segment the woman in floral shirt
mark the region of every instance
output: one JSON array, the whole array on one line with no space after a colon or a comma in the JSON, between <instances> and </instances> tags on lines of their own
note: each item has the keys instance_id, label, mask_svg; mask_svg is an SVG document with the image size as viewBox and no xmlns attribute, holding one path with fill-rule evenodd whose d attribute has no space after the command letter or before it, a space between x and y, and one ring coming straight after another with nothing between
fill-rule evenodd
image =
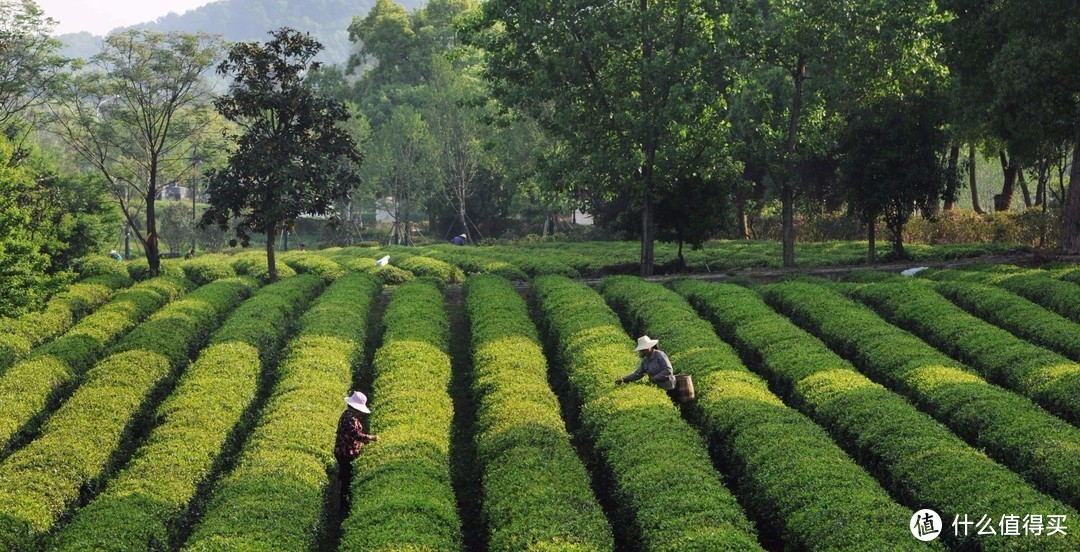
<instances>
[{"instance_id":1,"label":"woman in floral shirt","mask_svg":"<svg viewBox=\"0 0 1080 552\"><path fill-rule=\"evenodd\" d=\"M341 505L342 511L347 511L352 473L352 461L360 455L364 443L379 441L378 435L364 433L364 429L360 419L360 413L370 414L370 409L366 406L367 398L362 392L355 392L344 400L347 406L339 419L336 442L334 452L339 468L339 480L341 487Z\"/></svg>"}]
</instances>

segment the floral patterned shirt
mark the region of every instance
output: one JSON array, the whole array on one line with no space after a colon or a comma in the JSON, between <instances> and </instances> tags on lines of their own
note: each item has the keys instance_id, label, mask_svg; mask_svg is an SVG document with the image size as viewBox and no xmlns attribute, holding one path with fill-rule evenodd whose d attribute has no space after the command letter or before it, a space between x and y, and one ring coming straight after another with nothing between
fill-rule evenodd
<instances>
[{"instance_id":1,"label":"floral patterned shirt","mask_svg":"<svg viewBox=\"0 0 1080 552\"><path fill-rule=\"evenodd\" d=\"M353 408L349 407L343 413L339 419L336 444L334 451L335 455L353 460L360 454L363 444L374 441L376 436L364 433L364 429L356 412Z\"/></svg>"}]
</instances>

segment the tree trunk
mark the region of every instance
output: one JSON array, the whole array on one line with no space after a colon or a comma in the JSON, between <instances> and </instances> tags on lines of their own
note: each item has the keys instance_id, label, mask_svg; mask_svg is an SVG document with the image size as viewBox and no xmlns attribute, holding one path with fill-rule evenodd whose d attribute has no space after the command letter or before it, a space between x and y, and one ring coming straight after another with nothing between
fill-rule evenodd
<instances>
[{"instance_id":1,"label":"tree trunk","mask_svg":"<svg viewBox=\"0 0 1080 552\"><path fill-rule=\"evenodd\" d=\"M740 239L749 239L748 218L746 211L746 201L745 194L741 192L736 192L735 197L736 212L737 232Z\"/></svg>"},{"instance_id":2,"label":"tree trunk","mask_svg":"<svg viewBox=\"0 0 1080 552\"><path fill-rule=\"evenodd\" d=\"M868 263L872 264L876 263L876 226L873 220L867 225L868 245Z\"/></svg>"},{"instance_id":3,"label":"tree trunk","mask_svg":"<svg viewBox=\"0 0 1080 552\"><path fill-rule=\"evenodd\" d=\"M803 85L807 75L806 66L806 60L800 55L793 75L795 88L791 111L791 115L786 147L785 172L781 186L782 220L783 266L792 269L795 265L794 242L794 225L793 208L794 192L792 188L792 180L794 176L795 157L803 97Z\"/></svg>"},{"instance_id":4,"label":"tree trunk","mask_svg":"<svg viewBox=\"0 0 1080 552\"><path fill-rule=\"evenodd\" d=\"M273 222L267 222L265 230L267 238L266 249L267 254L268 276L269 283L276 282L278 278L276 267L275 247L276 227Z\"/></svg>"},{"instance_id":5,"label":"tree trunk","mask_svg":"<svg viewBox=\"0 0 1080 552\"><path fill-rule=\"evenodd\" d=\"M971 192L972 202L972 207L975 212L979 214L985 213L980 204L980 200L977 187L976 168L976 151L974 143L969 144L968 159L968 167L969 187Z\"/></svg>"},{"instance_id":6,"label":"tree trunk","mask_svg":"<svg viewBox=\"0 0 1080 552\"><path fill-rule=\"evenodd\" d=\"M149 277L155 277L160 275L160 258L158 245L159 241L156 231L156 213L155 196L156 192L152 186L147 196L146 203L147 231L144 244L147 259L149 267Z\"/></svg>"},{"instance_id":7,"label":"tree trunk","mask_svg":"<svg viewBox=\"0 0 1080 552\"><path fill-rule=\"evenodd\" d=\"M1073 255L1080 254L1080 108L1078 108L1074 116L1074 134L1073 151L1069 185L1067 199L1065 207L1062 237L1062 245L1064 253Z\"/></svg>"},{"instance_id":8,"label":"tree trunk","mask_svg":"<svg viewBox=\"0 0 1080 552\"><path fill-rule=\"evenodd\" d=\"M905 258L904 250L903 246L902 229L895 232L893 239L893 248L894 258L897 260L901 260Z\"/></svg>"},{"instance_id":9,"label":"tree trunk","mask_svg":"<svg viewBox=\"0 0 1080 552\"><path fill-rule=\"evenodd\" d=\"M1027 185L1026 179L1023 169L1017 171L1017 179L1020 186L1024 203L1026 208L1030 209L1033 205L1030 191Z\"/></svg>"},{"instance_id":10,"label":"tree trunk","mask_svg":"<svg viewBox=\"0 0 1080 552\"><path fill-rule=\"evenodd\" d=\"M644 204L642 212L642 231L641 254L641 264L640 271L642 277L647 277L653 275L654 251L653 222L653 207L650 195L647 191L644 198Z\"/></svg>"},{"instance_id":11,"label":"tree trunk","mask_svg":"<svg viewBox=\"0 0 1080 552\"><path fill-rule=\"evenodd\" d=\"M945 193L944 204L943 211L950 211L954 209L957 192L957 185L959 181L958 166L958 161L960 149L959 144L953 144L950 149L948 162L947 175L948 178Z\"/></svg>"},{"instance_id":12,"label":"tree trunk","mask_svg":"<svg viewBox=\"0 0 1080 552\"><path fill-rule=\"evenodd\" d=\"M994 195L994 210L1000 212L1009 210L1014 196L1018 170L1019 166L1015 163L1015 158L1010 159L1005 151L1001 151L999 156L1004 177L1004 184L1001 193Z\"/></svg>"}]
</instances>

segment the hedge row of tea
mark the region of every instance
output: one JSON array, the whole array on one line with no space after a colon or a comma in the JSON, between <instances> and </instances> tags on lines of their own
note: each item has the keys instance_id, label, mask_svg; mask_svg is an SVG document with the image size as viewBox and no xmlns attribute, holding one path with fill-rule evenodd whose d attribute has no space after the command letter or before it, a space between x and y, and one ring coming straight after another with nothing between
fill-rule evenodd
<instances>
[{"instance_id":1,"label":"hedge row of tea","mask_svg":"<svg viewBox=\"0 0 1080 552\"><path fill-rule=\"evenodd\" d=\"M712 321L720 335L735 344L752 368L767 375L783 398L827 429L835 440L875 476L899 501L913 509L932 508L951 519L954 515L985 514L998 517L1019 511L1048 514L1070 511L1066 506L1035 491L1016 474L996 464L898 396L869 380L820 342L771 309L754 291L731 285L721 285L702 306L702 313ZM1018 542L1001 537L977 538L982 549L1008 549ZM958 539L963 546L975 538L974 533ZM767 296L778 288L769 286L764 290Z\"/></svg>"},{"instance_id":2,"label":"hedge row of tea","mask_svg":"<svg viewBox=\"0 0 1080 552\"><path fill-rule=\"evenodd\" d=\"M632 371L637 363L630 338L622 330L618 319L594 290L559 275L536 278L533 287L542 324L568 380L572 400L580 407L582 429L611 482L621 524L629 539L645 550L760 550L755 529L731 493L724 486L707 453L702 437L683 420L664 392L656 388L613 385L616 378Z\"/></svg>"},{"instance_id":3,"label":"hedge row of tea","mask_svg":"<svg viewBox=\"0 0 1080 552\"><path fill-rule=\"evenodd\" d=\"M1080 457L1074 453L1080 449L1080 430L1046 412L1028 399L989 383L971 370L909 333L890 324L872 311L835 291L812 285L791 283L773 288L768 297L772 306L823 340L832 348L856 364L863 373L903 395L972 445L982 449L1044 491L1075 506L1080 505Z\"/></svg>"},{"instance_id":4,"label":"hedge row of tea","mask_svg":"<svg viewBox=\"0 0 1080 552\"><path fill-rule=\"evenodd\" d=\"M52 539L52 547L67 550L90 550L139 551L165 547L178 539L177 524L190 505L200 485L205 484L230 436L255 398L262 370L271 362L283 344L288 328L325 284L316 276L300 275L266 286L240 306L214 334L198 358L181 376L175 389L156 412L161 421L129 464L108 485L106 491L78 510L71 522Z\"/></svg>"},{"instance_id":5,"label":"hedge row of tea","mask_svg":"<svg viewBox=\"0 0 1080 552\"><path fill-rule=\"evenodd\" d=\"M614 544L611 529L591 489L589 475L576 453L565 429L558 401L547 382L547 362L525 302L505 278L488 274L468 280L466 308L472 332L473 388L478 403L476 443L483 474L483 510L490 532L488 546L492 550L572 549L582 551L613 550Z\"/></svg>"},{"instance_id":6,"label":"hedge row of tea","mask_svg":"<svg viewBox=\"0 0 1080 552\"><path fill-rule=\"evenodd\" d=\"M24 356L33 348L64 333L75 323L111 299L117 291L132 285L132 280L125 275L108 275L92 277L70 286L67 290L50 299L41 312L31 312L14 319L0 318L0 373Z\"/></svg>"},{"instance_id":7,"label":"hedge row of tea","mask_svg":"<svg viewBox=\"0 0 1080 552\"><path fill-rule=\"evenodd\" d=\"M86 373L84 381L49 420L41 435L0 464L0 548L7 550L28 550L36 548L35 543L79 497L82 487L102 482L114 467L114 458L130 433L146 420L160 390L181 370L210 334L241 301L251 295L254 285L251 280L225 279L202 287L166 307L138 326L119 343L111 354Z\"/></svg>"},{"instance_id":8,"label":"hedge row of tea","mask_svg":"<svg viewBox=\"0 0 1080 552\"><path fill-rule=\"evenodd\" d=\"M338 418L344 407L343 398L348 394L355 368L362 360L371 308L380 286L371 276L353 273L339 277L299 320L297 336L289 342L266 404L261 410L259 423L247 440L233 470L214 487L204 514L184 546L184 550L309 550L315 548L324 520L324 501L334 466L333 449Z\"/></svg>"},{"instance_id":9,"label":"hedge row of tea","mask_svg":"<svg viewBox=\"0 0 1080 552\"><path fill-rule=\"evenodd\" d=\"M1027 342L1000 328L972 316L931 289L917 283L884 283L861 286L851 289L850 295L872 306L889 321L912 332L944 352L979 370L986 379L1004 386L1034 400L1044 407L1074 423L1080 423L1080 365L1058 354Z\"/></svg>"},{"instance_id":10,"label":"hedge row of tea","mask_svg":"<svg viewBox=\"0 0 1080 552\"><path fill-rule=\"evenodd\" d=\"M0 442L6 452L17 445L36 429L36 420L49 410L105 352L108 346L125 335L147 317L168 303L180 297L193 287L190 282L172 277L157 277L120 292L109 302L84 318L61 337L32 351L0 376Z\"/></svg>"},{"instance_id":11,"label":"hedge row of tea","mask_svg":"<svg viewBox=\"0 0 1080 552\"><path fill-rule=\"evenodd\" d=\"M701 319L682 296L660 285L632 277L613 277L602 282L603 298L617 311L633 334L647 334L658 340L680 372L692 375L699 391L695 405L699 424L721 451L722 465L729 467L734 482L750 512L790 549L839 549L858 541L870 549L888 549L911 538L906 525L914 512L895 503L874 479L846 455L821 428L774 396L763 379L747 370L731 347L719 339L709 323ZM704 307L717 286L686 280L675 288Z\"/></svg>"},{"instance_id":12,"label":"hedge row of tea","mask_svg":"<svg viewBox=\"0 0 1080 552\"><path fill-rule=\"evenodd\" d=\"M383 317L384 334L382 344L375 354L371 423L380 437L380 442L368 445L362 458L355 461L351 508L343 524L342 548L349 550L459 550L462 545L461 523L451 482L449 451L453 404L447 390L452 375L449 353L449 320L441 290L429 280L417 280L402 285L395 291Z\"/></svg>"},{"instance_id":13,"label":"hedge row of tea","mask_svg":"<svg viewBox=\"0 0 1080 552\"><path fill-rule=\"evenodd\" d=\"M1034 344L1053 350L1068 357L1074 361L1080 361L1080 325L1017 295L995 286L959 281L936 282L935 289L955 304L972 314Z\"/></svg>"},{"instance_id":14,"label":"hedge row of tea","mask_svg":"<svg viewBox=\"0 0 1080 552\"><path fill-rule=\"evenodd\" d=\"M1080 323L1080 286L1075 283L1055 278L1051 272L1036 270L1022 270L1015 267L991 265L988 270L929 270L921 272L919 276L935 280L961 280L993 284L1005 289L1075 322ZM1063 277L1069 277L1067 272Z\"/></svg>"}]
</instances>

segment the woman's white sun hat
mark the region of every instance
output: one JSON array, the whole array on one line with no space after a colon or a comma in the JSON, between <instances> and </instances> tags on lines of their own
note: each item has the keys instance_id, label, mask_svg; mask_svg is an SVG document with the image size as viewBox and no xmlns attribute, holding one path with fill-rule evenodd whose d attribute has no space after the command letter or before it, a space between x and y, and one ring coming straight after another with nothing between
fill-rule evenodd
<instances>
[{"instance_id":1,"label":"woman's white sun hat","mask_svg":"<svg viewBox=\"0 0 1080 552\"><path fill-rule=\"evenodd\" d=\"M367 398L363 393L357 391L350 396L344 399L347 405L363 413L371 413L370 409L366 406Z\"/></svg>"},{"instance_id":2,"label":"woman's white sun hat","mask_svg":"<svg viewBox=\"0 0 1080 552\"><path fill-rule=\"evenodd\" d=\"M648 350L656 346L659 342L658 340L652 339L648 335L643 335L637 339L637 344L636 351Z\"/></svg>"}]
</instances>

